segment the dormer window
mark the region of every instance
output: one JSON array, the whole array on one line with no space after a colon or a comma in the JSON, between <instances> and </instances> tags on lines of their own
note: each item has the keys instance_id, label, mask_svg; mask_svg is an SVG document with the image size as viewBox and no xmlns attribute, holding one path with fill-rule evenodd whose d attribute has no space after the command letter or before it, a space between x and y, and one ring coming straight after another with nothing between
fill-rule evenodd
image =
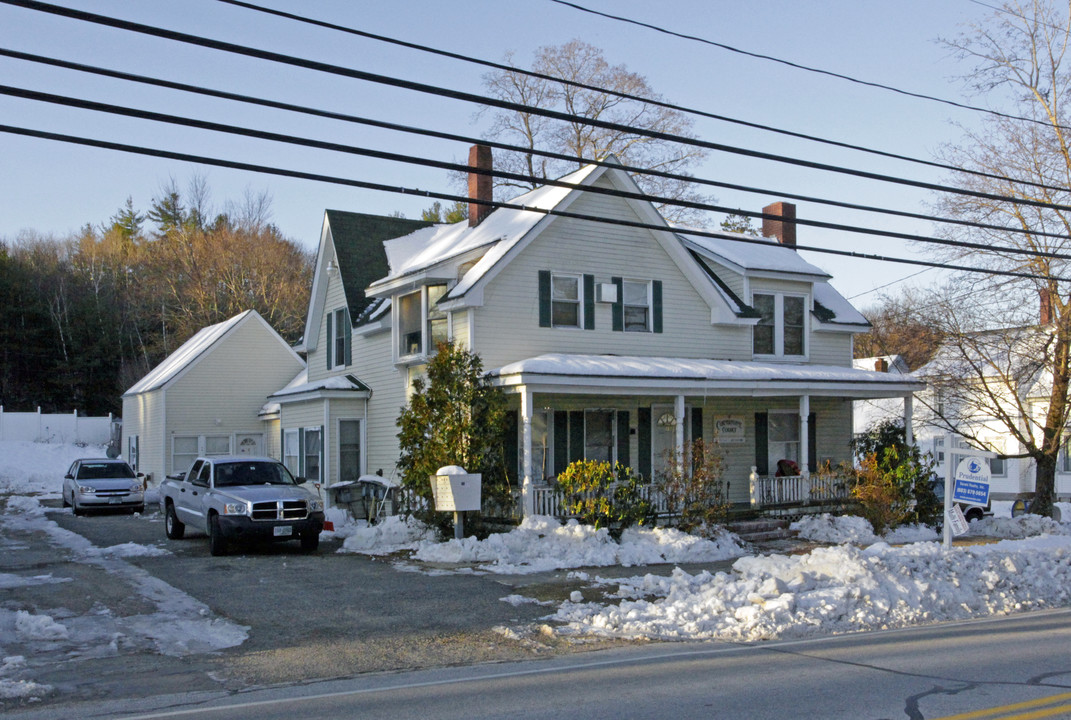
<instances>
[{"instance_id":1,"label":"dormer window","mask_svg":"<svg viewBox=\"0 0 1071 720\"><path fill-rule=\"evenodd\" d=\"M789 356L801 357L805 355L806 320L806 300L805 296L777 293L754 293L753 298L753 305L762 316L753 329L753 351L754 355Z\"/></svg>"},{"instance_id":2,"label":"dormer window","mask_svg":"<svg viewBox=\"0 0 1071 720\"><path fill-rule=\"evenodd\" d=\"M440 342L449 341L449 319L447 313L437 308L437 303L448 289L444 283L424 287L414 292L398 297L396 309L396 322L398 341L398 358L417 357L424 357L435 350Z\"/></svg>"}]
</instances>

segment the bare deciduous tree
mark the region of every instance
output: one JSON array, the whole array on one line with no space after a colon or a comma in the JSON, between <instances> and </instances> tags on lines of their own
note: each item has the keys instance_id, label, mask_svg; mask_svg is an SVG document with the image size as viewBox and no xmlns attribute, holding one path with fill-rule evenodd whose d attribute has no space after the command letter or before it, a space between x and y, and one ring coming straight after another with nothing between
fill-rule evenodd
<instances>
[{"instance_id":1,"label":"bare deciduous tree","mask_svg":"<svg viewBox=\"0 0 1071 720\"><path fill-rule=\"evenodd\" d=\"M495 167L510 172L542 178L556 178L578 168L585 159L601 159L612 153L626 165L682 174L704 157L705 151L692 145L682 145L645 135L595 127L585 123L584 119L605 121L653 131L691 137L692 119L685 113L658 105L511 71L500 71L483 76L488 95L506 101L569 113L582 119L567 122L524 111L489 109L491 124L487 137L523 147L576 156L576 164L528 153L501 153L496 156ZM578 39L559 46L546 46L536 51L532 70L537 73L650 100L661 100L643 77L621 65L609 65L600 49ZM640 174L635 179L645 192L657 196L698 201L705 200L692 183ZM676 206L659 208L668 219L702 224L698 212ZM527 190L541 184L537 180L529 184L505 179L495 181L499 187ZM511 53L505 57L505 63L516 68Z\"/></svg>"},{"instance_id":2,"label":"bare deciduous tree","mask_svg":"<svg viewBox=\"0 0 1071 720\"><path fill-rule=\"evenodd\" d=\"M1004 247L1071 254L1071 214L1055 205L1071 205L1071 147L1068 132L1071 121L1063 103L1071 101L1071 75L1065 63L1071 37L1068 5L1039 0L1008 0L988 21L945 43L974 66L967 79L969 88L994 105L1001 105L1009 116L991 116L975 129L964 129L964 141L943 151L943 159L961 167L1002 176L997 178L963 174L954 178L958 184L1012 200L948 196L936 203L942 213L964 219L1015 227L1025 234L969 228L948 235ZM945 342L933 368L939 376L941 407L934 407L937 423L985 445L979 428L995 424L1020 443L1018 454L1033 459L1037 467L1034 512L1051 515L1057 462L1068 419L1071 372L1071 299L1068 286L1058 280L1071 272L1065 259L952 248L942 256L961 259L969 253L971 263L996 269L1026 271L1043 279L1029 280L974 276L930 299L931 317L942 326ZM1049 205L1029 205L1036 200Z\"/></svg>"}]
</instances>

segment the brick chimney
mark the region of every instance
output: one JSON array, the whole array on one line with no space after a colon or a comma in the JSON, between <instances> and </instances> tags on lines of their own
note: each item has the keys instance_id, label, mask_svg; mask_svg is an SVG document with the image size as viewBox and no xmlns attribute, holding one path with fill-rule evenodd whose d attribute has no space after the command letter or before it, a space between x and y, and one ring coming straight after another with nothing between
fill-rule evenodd
<instances>
[{"instance_id":1,"label":"brick chimney","mask_svg":"<svg viewBox=\"0 0 1071 720\"><path fill-rule=\"evenodd\" d=\"M887 373L889 370L889 364L886 358L878 358L875 362L875 371L880 372Z\"/></svg>"},{"instance_id":2,"label":"brick chimney","mask_svg":"<svg viewBox=\"0 0 1071 720\"><path fill-rule=\"evenodd\" d=\"M763 208L763 214L778 216L782 219L763 218L762 233L763 237L772 237L777 239L779 243L788 247L796 248L796 206L791 203L778 201Z\"/></svg>"},{"instance_id":3,"label":"brick chimney","mask_svg":"<svg viewBox=\"0 0 1071 720\"><path fill-rule=\"evenodd\" d=\"M1040 301L1039 316L1039 321L1041 325L1046 325L1051 324L1053 320L1052 299L1048 288L1043 288L1039 290Z\"/></svg>"},{"instance_id":4,"label":"brick chimney","mask_svg":"<svg viewBox=\"0 0 1071 720\"><path fill-rule=\"evenodd\" d=\"M493 177L489 174L484 174L469 171L468 180L468 195L470 199L490 201L493 196ZM492 156L490 147L485 145L475 145L470 148L469 157L469 167L474 169L490 171L492 167ZM470 227L475 227L494 209L488 205L470 202L469 206L468 221Z\"/></svg>"}]
</instances>

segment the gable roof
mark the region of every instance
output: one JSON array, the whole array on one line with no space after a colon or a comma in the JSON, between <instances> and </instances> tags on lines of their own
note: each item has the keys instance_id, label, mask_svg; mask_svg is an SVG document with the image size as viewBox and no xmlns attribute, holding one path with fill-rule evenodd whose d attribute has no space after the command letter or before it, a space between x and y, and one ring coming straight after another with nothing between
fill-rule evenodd
<instances>
[{"instance_id":1,"label":"gable roof","mask_svg":"<svg viewBox=\"0 0 1071 720\"><path fill-rule=\"evenodd\" d=\"M390 273L390 265L383 241L408 235L423 229L436 227L433 222L334 210L325 210L325 221L330 229L340 273L352 321L356 326L373 300L365 296L365 289L376 280Z\"/></svg>"},{"instance_id":2,"label":"gable roof","mask_svg":"<svg viewBox=\"0 0 1071 720\"><path fill-rule=\"evenodd\" d=\"M203 328L162 361L123 394L124 397L162 388L181 375L189 368L208 354L228 336L249 321L259 321L300 363L305 364L275 331L260 314L253 310L247 310L225 321Z\"/></svg>"},{"instance_id":3,"label":"gable roof","mask_svg":"<svg viewBox=\"0 0 1071 720\"><path fill-rule=\"evenodd\" d=\"M573 192L573 188L548 185L535 189L510 200L510 204L523 205L536 211L501 207L494 209L477 227L471 227L466 223L436 226L387 241L384 246L390 262L390 272L371 284L370 290L386 292L403 278L428 270L439 264L468 252L487 248L482 257L448 293L440 302L463 297L496 263L540 222L549 216L537 210L553 210ZM561 182L580 184L600 166L588 165L561 178Z\"/></svg>"},{"instance_id":4,"label":"gable roof","mask_svg":"<svg viewBox=\"0 0 1071 720\"><path fill-rule=\"evenodd\" d=\"M796 274L824 278L832 277L827 272L803 259L794 248L780 244L776 239L744 235L739 235L742 241L729 238L721 238L687 235L687 229L680 228L682 242L687 246L696 250L702 255L734 268L743 273L761 271Z\"/></svg>"}]
</instances>

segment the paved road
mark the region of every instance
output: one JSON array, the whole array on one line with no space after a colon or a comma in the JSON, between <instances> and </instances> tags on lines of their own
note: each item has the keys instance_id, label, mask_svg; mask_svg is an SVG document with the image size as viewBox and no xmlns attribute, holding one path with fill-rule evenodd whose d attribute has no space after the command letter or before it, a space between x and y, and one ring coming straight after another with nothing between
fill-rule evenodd
<instances>
[{"instance_id":1,"label":"paved road","mask_svg":"<svg viewBox=\"0 0 1071 720\"><path fill-rule=\"evenodd\" d=\"M154 698L141 702L11 712L12 720L53 720L74 709L79 717L186 718L193 720L289 720L298 716L325 720L358 718L490 720L500 718L644 718L764 720L819 717L828 720L933 720L1071 718L1071 611L1051 611L1007 618L802 641L753 644L700 643L635 646L582 655L560 656L544 661L446 668L403 673L378 673L337 681L283 686L223 696L218 693Z\"/></svg>"}]
</instances>

